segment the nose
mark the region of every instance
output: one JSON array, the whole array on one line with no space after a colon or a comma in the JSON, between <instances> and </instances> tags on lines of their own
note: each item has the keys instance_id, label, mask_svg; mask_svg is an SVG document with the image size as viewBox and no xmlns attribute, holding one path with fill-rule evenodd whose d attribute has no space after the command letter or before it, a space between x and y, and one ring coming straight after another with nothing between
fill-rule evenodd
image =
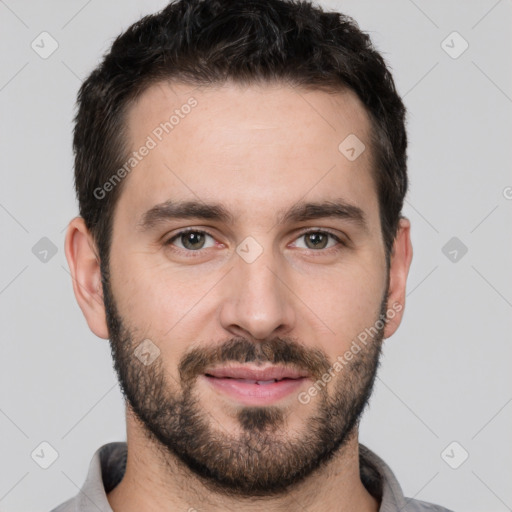
<instances>
[{"instance_id":1,"label":"nose","mask_svg":"<svg viewBox=\"0 0 512 512\"><path fill-rule=\"evenodd\" d=\"M235 266L228 276L224 285L224 299L220 313L220 321L224 329L237 336L249 337L258 340L264 340L274 336L283 335L293 329L296 318L293 302L293 294L286 282L286 277L282 267L278 265L270 251L265 251L254 261L249 263L242 258L237 256L235 260Z\"/></svg>"}]
</instances>

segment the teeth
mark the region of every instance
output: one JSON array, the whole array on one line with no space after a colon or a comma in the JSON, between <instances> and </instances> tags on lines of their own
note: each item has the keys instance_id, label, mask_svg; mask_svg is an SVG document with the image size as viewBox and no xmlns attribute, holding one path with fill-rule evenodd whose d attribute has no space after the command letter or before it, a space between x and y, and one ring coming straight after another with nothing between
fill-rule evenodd
<instances>
[{"instance_id":1,"label":"teeth","mask_svg":"<svg viewBox=\"0 0 512 512\"><path fill-rule=\"evenodd\" d=\"M278 381L275 379L264 381L260 381L245 379L232 379L234 380L245 383L262 385L269 384L276 382Z\"/></svg>"}]
</instances>

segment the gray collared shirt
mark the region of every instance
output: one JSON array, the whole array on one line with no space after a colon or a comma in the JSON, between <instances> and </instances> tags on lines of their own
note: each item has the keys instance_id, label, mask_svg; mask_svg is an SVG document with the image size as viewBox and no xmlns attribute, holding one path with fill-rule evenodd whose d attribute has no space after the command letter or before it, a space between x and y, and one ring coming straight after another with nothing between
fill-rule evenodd
<instances>
[{"instance_id":1,"label":"gray collared shirt","mask_svg":"<svg viewBox=\"0 0 512 512\"><path fill-rule=\"evenodd\" d=\"M113 442L101 446L95 453L91 461L87 477L79 493L52 510L52 512L113 512L107 499L107 495L121 480L124 474L126 466L127 446L126 442ZM379 512L452 512L440 506L417 500L405 498L400 486L393 473L386 463L364 445L359 444L361 480L366 488L380 503Z\"/></svg>"}]
</instances>

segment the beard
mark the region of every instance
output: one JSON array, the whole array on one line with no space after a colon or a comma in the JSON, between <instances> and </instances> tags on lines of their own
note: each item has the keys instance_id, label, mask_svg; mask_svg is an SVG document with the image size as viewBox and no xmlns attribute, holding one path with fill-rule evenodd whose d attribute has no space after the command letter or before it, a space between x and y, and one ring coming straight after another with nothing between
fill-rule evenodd
<instances>
[{"instance_id":1,"label":"beard","mask_svg":"<svg viewBox=\"0 0 512 512\"><path fill-rule=\"evenodd\" d=\"M145 366L133 353L144 338L136 335L119 315L106 273L102 273L103 293L113 361L123 395L147 437L172 474L172 464L183 465L211 491L233 497L270 497L282 494L328 463L356 433L360 417L370 397L378 368L384 331L387 297L382 298L379 316L374 325L382 326L364 347L349 361L344 361L343 367L329 383L318 387L317 398L308 405L297 401L289 413L293 415L294 407L309 407L312 411L300 431L287 432L284 406L249 406L238 404L236 415L239 433L232 434L202 406L194 385L208 367L226 363L282 364L307 371L317 384L332 366L325 352L282 337L256 342L243 338L233 338L220 345L206 345L186 352L178 363L179 380L173 377L165 367L161 356L150 364Z\"/></svg>"}]
</instances>

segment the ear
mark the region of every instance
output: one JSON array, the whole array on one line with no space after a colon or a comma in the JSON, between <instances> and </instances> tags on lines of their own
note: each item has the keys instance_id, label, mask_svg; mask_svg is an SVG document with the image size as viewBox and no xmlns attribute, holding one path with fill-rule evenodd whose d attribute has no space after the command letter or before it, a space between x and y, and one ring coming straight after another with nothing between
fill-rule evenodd
<instances>
[{"instance_id":1,"label":"ear","mask_svg":"<svg viewBox=\"0 0 512 512\"><path fill-rule=\"evenodd\" d=\"M103 291L101 281L100 263L93 237L86 226L83 218L77 216L69 224L66 235L65 244L65 252L71 274L74 293L78 303L92 332L104 340L109 338L103 299Z\"/></svg>"},{"instance_id":2,"label":"ear","mask_svg":"<svg viewBox=\"0 0 512 512\"><path fill-rule=\"evenodd\" d=\"M394 334L401 322L405 306L406 286L406 282L413 254L412 246L410 238L410 222L407 218L403 217L399 220L399 225L390 257L389 286L388 291L388 300L387 305L388 317L384 332L384 338L387 338Z\"/></svg>"}]
</instances>

